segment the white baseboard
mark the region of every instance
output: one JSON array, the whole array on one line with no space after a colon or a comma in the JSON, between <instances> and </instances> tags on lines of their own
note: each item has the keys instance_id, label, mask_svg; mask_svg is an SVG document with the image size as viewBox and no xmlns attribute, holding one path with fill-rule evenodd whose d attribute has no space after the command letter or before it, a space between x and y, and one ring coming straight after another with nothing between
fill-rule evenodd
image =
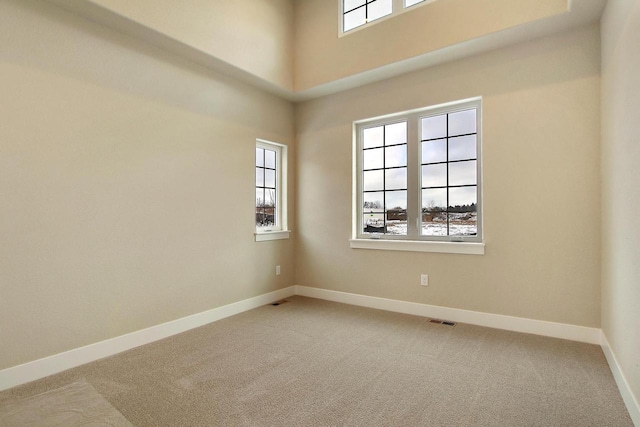
<instances>
[{"instance_id":1,"label":"white baseboard","mask_svg":"<svg viewBox=\"0 0 640 427\"><path fill-rule=\"evenodd\" d=\"M602 330L601 339L601 346L619 390L622 396L633 423L636 427L640 427L640 405L637 398L634 394L629 385L611 348L607 338Z\"/></svg>"},{"instance_id":2,"label":"white baseboard","mask_svg":"<svg viewBox=\"0 0 640 427\"><path fill-rule=\"evenodd\" d=\"M315 298L354 305L402 313L453 321L506 330L546 336L593 344L601 344L601 329L516 317L437 306L342 292L302 286L295 286L295 294Z\"/></svg>"},{"instance_id":3,"label":"white baseboard","mask_svg":"<svg viewBox=\"0 0 640 427\"><path fill-rule=\"evenodd\" d=\"M384 310L460 322L501 329L553 337L594 344L600 344L606 341L599 329L486 313L395 300L302 286L292 286L286 288L189 316L162 324L23 364L0 371L0 391L35 380L177 334L294 295L298 295ZM638 414L637 403L620 371L607 343L605 354L624 397L623 387L627 389L625 401L630 400Z\"/></svg>"},{"instance_id":4,"label":"white baseboard","mask_svg":"<svg viewBox=\"0 0 640 427\"><path fill-rule=\"evenodd\" d=\"M214 322L273 302L294 295L295 286L285 288L182 318L117 337L40 359L0 371L0 391L42 378L68 369L106 357Z\"/></svg>"}]
</instances>

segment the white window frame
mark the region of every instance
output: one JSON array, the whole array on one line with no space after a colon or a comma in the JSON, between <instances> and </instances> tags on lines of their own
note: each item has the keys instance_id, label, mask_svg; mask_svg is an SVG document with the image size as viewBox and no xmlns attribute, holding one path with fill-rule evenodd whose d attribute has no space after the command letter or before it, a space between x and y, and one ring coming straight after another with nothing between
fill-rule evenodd
<instances>
[{"instance_id":1,"label":"white window frame","mask_svg":"<svg viewBox=\"0 0 640 427\"><path fill-rule=\"evenodd\" d=\"M482 168L482 99L478 97L370 119L354 122L353 127L353 205L352 238L350 242L351 248L470 254L484 254ZM473 108L477 109L477 203L477 236L421 236L422 207L421 160L421 118L468 110ZM369 128L394 123L401 121L407 121L407 235L372 234L364 233L363 184L363 130Z\"/></svg>"},{"instance_id":2,"label":"white window frame","mask_svg":"<svg viewBox=\"0 0 640 427\"><path fill-rule=\"evenodd\" d=\"M339 5L338 10L339 11L338 18L338 38L358 31L380 22L384 21L403 13L417 9L419 7L424 6L438 0L423 0L422 2L409 6L406 5L406 0L392 0L392 12L389 14L382 17L346 31L344 29L344 0L338 0Z\"/></svg>"},{"instance_id":3,"label":"white window frame","mask_svg":"<svg viewBox=\"0 0 640 427\"><path fill-rule=\"evenodd\" d=\"M275 220L275 225L271 226L262 227L255 224L255 242L288 239L290 235L290 230L288 230L287 199L287 145L261 139L256 139L255 149L260 148L276 152L276 193ZM255 214L256 202L255 189L254 191L254 224L256 220ZM255 174L256 160L254 155L254 188L255 186Z\"/></svg>"},{"instance_id":4,"label":"white window frame","mask_svg":"<svg viewBox=\"0 0 640 427\"><path fill-rule=\"evenodd\" d=\"M411 5L407 5L407 0L403 0L403 8L406 9L411 8L415 6L420 6L418 5L424 4L435 1L436 0L421 0L417 3Z\"/></svg>"}]
</instances>

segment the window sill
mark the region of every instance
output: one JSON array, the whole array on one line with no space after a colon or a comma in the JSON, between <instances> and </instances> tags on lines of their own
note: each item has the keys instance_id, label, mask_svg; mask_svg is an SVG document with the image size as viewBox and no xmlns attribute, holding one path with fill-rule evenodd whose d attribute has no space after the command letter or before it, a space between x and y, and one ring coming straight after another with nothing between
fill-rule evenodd
<instances>
[{"instance_id":1,"label":"window sill","mask_svg":"<svg viewBox=\"0 0 640 427\"><path fill-rule=\"evenodd\" d=\"M372 239L350 239L350 248L357 249L387 250L398 251L425 252L460 254L479 255L484 255L485 244L473 242L450 242L391 240Z\"/></svg>"},{"instance_id":2,"label":"window sill","mask_svg":"<svg viewBox=\"0 0 640 427\"><path fill-rule=\"evenodd\" d=\"M256 242L289 239L290 234L290 230L281 230L277 231L272 231L258 232L254 233Z\"/></svg>"}]
</instances>

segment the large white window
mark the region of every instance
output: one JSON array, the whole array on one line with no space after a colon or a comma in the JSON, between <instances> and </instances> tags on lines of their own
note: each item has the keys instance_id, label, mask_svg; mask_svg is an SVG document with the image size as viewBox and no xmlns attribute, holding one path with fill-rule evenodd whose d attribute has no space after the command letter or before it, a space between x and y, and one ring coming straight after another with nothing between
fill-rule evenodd
<instances>
[{"instance_id":1,"label":"large white window","mask_svg":"<svg viewBox=\"0 0 640 427\"><path fill-rule=\"evenodd\" d=\"M385 17L404 12L408 8L415 5L429 3L436 0L339 0L340 6L341 33L345 33Z\"/></svg>"},{"instance_id":2,"label":"large white window","mask_svg":"<svg viewBox=\"0 0 640 427\"><path fill-rule=\"evenodd\" d=\"M445 242L454 243L482 243L481 138L481 99L473 99L355 123L356 138L354 145L355 162L354 166L355 190L354 229L352 246L358 247L358 241L368 240L363 247L386 246L375 241ZM450 252L460 251L465 245L457 245ZM476 253L479 249L475 247L470 253Z\"/></svg>"},{"instance_id":3,"label":"large white window","mask_svg":"<svg viewBox=\"0 0 640 427\"><path fill-rule=\"evenodd\" d=\"M287 229L286 196L286 146L263 140L257 140L255 152L255 205L256 241L281 239L290 237Z\"/></svg>"}]
</instances>

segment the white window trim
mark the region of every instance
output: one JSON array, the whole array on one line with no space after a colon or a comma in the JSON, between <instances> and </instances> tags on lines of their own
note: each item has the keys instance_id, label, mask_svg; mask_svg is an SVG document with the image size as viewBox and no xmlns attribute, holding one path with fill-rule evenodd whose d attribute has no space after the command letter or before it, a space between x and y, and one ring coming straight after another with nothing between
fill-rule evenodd
<instances>
[{"instance_id":1,"label":"white window trim","mask_svg":"<svg viewBox=\"0 0 640 427\"><path fill-rule=\"evenodd\" d=\"M406 251L484 255L484 241L483 218L482 159L482 98L478 97L379 117L353 122L352 135L352 237L350 241L350 248L357 249L393 250ZM449 236L449 240L441 239L435 239L429 236L414 236L366 235L361 232L363 224L360 206L362 206L362 183L360 178L361 168L360 143L361 137L358 133L367 125L373 125L402 119L407 120L414 120L427 116L458 110L463 110L476 107L478 111L477 138L477 163L478 167L477 180L478 197L477 204L477 225L478 235L472 238L459 236ZM418 147L417 157L408 153L407 158L408 162L420 162L421 154ZM408 141L419 136L408 133ZM415 179L408 173L408 180Z\"/></svg>"},{"instance_id":2,"label":"white window trim","mask_svg":"<svg viewBox=\"0 0 640 427\"><path fill-rule=\"evenodd\" d=\"M440 241L425 241L370 239L350 239L350 247L354 249L388 250L397 251L424 252L462 254L477 255L484 255L485 243L479 243L452 242Z\"/></svg>"},{"instance_id":3,"label":"white window trim","mask_svg":"<svg viewBox=\"0 0 640 427\"><path fill-rule=\"evenodd\" d=\"M256 242L269 241L278 240L289 239L290 235L290 230L280 230L276 231L268 231L258 232L254 233Z\"/></svg>"},{"instance_id":4,"label":"white window trim","mask_svg":"<svg viewBox=\"0 0 640 427\"><path fill-rule=\"evenodd\" d=\"M405 0L393 0L392 9L392 13L383 17L346 31L342 30L344 29L344 0L338 0L339 4L338 11L338 36L339 38L353 33L376 24L377 23L382 22L406 12L412 11L418 8L437 1L438 0L424 0L423 2L410 6L405 6Z\"/></svg>"},{"instance_id":5,"label":"white window trim","mask_svg":"<svg viewBox=\"0 0 640 427\"><path fill-rule=\"evenodd\" d=\"M262 139L256 139L255 148L261 148L276 151L276 225L272 227L259 227L255 226L255 230L254 234L256 242L269 241L287 239L290 237L290 230L288 230L288 216L287 212L288 200L287 194L288 160L288 154L286 145ZM254 224L255 222L255 192L254 190ZM254 172L255 170L255 157L254 159Z\"/></svg>"}]
</instances>

